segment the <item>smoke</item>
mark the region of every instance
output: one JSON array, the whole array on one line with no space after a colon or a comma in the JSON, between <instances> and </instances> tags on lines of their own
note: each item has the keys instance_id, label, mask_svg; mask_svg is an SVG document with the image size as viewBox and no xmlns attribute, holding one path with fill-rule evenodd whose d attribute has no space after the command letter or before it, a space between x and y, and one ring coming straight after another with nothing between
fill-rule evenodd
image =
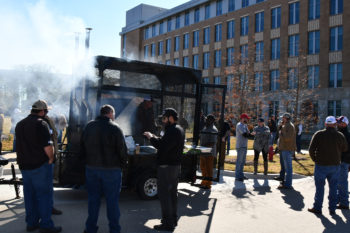
<instances>
[{"instance_id":1,"label":"smoke","mask_svg":"<svg viewBox=\"0 0 350 233\"><path fill-rule=\"evenodd\" d=\"M93 60L88 58L84 47L85 25L82 19L75 17L55 13L48 8L44 0L39 0L33 4L24 4L20 6L14 4L13 8L6 6L0 8L0 27L2 31L0 39L0 110L13 118L18 118L18 112L22 112L22 117L28 114L32 105L36 100L41 99L47 100L52 107L51 113L68 115L70 91L79 83L82 78L94 77ZM76 43L77 34L79 37ZM16 116L12 115L16 111Z\"/></svg>"}]
</instances>

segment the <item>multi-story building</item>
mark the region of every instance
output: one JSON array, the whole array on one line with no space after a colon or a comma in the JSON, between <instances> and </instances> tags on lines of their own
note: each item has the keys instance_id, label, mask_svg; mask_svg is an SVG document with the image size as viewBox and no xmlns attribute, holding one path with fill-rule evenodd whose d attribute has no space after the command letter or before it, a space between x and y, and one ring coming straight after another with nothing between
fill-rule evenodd
<instances>
[{"instance_id":1,"label":"multi-story building","mask_svg":"<svg viewBox=\"0 0 350 233\"><path fill-rule=\"evenodd\" d=\"M350 25L344 24L349 19L350 1L340 0L218 0L193 0L169 10L142 4L126 12L126 25L122 30L122 57L201 69L204 83L226 84L228 88L226 114L236 116L245 111L256 117L267 117L287 111L293 113L296 118L301 118L306 125L322 127L326 115L350 115L350 76L345 75L350 73L350 44L342 43L350 37ZM205 112L210 113L214 109L207 103Z\"/></svg>"}]
</instances>

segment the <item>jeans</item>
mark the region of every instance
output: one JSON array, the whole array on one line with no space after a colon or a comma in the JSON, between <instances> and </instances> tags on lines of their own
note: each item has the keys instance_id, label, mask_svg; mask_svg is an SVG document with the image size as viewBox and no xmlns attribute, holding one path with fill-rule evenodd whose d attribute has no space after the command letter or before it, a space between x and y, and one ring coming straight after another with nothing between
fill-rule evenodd
<instances>
[{"instance_id":1,"label":"jeans","mask_svg":"<svg viewBox=\"0 0 350 233\"><path fill-rule=\"evenodd\" d=\"M339 174L340 166L325 166L317 165L316 163L314 173L314 177L316 189L316 191L314 199L314 209L319 210L321 210L323 201L325 180L327 179L329 186L329 197L328 195L329 203L329 210L331 211L335 211L337 202L337 187Z\"/></svg>"},{"instance_id":2,"label":"jeans","mask_svg":"<svg viewBox=\"0 0 350 233\"><path fill-rule=\"evenodd\" d=\"M229 154L230 146L230 136L231 135L227 136L226 141L227 139L227 150L226 154Z\"/></svg>"},{"instance_id":3,"label":"jeans","mask_svg":"<svg viewBox=\"0 0 350 233\"><path fill-rule=\"evenodd\" d=\"M286 172L284 163L282 154L280 151L280 164L281 168L280 173L280 177L284 182L285 176L285 170Z\"/></svg>"},{"instance_id":4,"label":"jeans","mask_svg":"<svg viewBox=\"0 0 350 233\"><path fill-rule=\"evenodd\" d=\"M178 179L180 172L180 166L171 166L169 165L165 167L158 167L157 174L158 196L161 204L162 220L161 219L162 224L172 227L176 227L178 218L177 213L177 206L178 198L177 193Z\"/></svg>"},{"instance_id":5,"label":"jeans","mask_svg":"<svg viewBox=\"0 0 350 233\"><path fill-rule=\"evenodd\" d=\"M297 135L296 138L296 142L297 152L300 153L301 151L301 135Z\"/></svg>"},{"instance_id":6,"label":"jeans","mask_svg":"<svg viewBox=\"0 0 350 233\"><path fill-rule=\"evenodd\" d=\"M292 160L292 156L294 152L295 151L281 151L281 156L283 159L283 163L285 171L286 177L285 175L285 180L284 185L287 187L291 187L292 185L292 177L293 173Z\"/></svg>"},{"instance_id":7,"label":"jeans","mask_svg":"<svg viewBox=\"0 0 350 233\"><path fill-rule=\"evenodd\" d=\"M120 194L122 178L122 174L121 169L100 169L96 168L86 167L86 185L88 193L88 217L85 224L87 233L96 233L98 229L97 224L99 213L100 205L100 201L103 194L106 199L107 216L109 223L110 233L120 233L121 229L119 224L120 212L118 203Z\"/></svg>"},{"instance_id":8,"label":"jeans","mask_svg":"<svg viewBox=\"0 0 350 233\"><path fill-rule=\"evenodd\" d=\"M237 179L242 179L244 178L244 174L243 171L246 159L247 149L246 147L236 148L237 152L237 158L236 162L235 177Z\"/></svg>"},{"instance_id":9,"label":"jeans","mask_svg":"<svg viewBox=\"0 0 350 233\"><path fill-rule=\"evenodd\" d=\"M342 206L349 206L349 202L348 183L348 176L349 168L350 164L343 162L342 162L340 166L340 169L338 183L338 203Z\"/></svg>"},{"instance_id":10,"label":"jeans","mask_svg":"<svg viewBox=\"0 0 350 233\"><path fill-rule=\"evenodd\" d=\"M54 224L51 218L52 206L52 192L53 186L52 167L49 163L44 163L41 167L31 170L21 170L22 175L23 179L23 189L25 206L26 216L25 220L28 227L40 226L40 228L53 228Z\"/></svg>"}]
</instances>

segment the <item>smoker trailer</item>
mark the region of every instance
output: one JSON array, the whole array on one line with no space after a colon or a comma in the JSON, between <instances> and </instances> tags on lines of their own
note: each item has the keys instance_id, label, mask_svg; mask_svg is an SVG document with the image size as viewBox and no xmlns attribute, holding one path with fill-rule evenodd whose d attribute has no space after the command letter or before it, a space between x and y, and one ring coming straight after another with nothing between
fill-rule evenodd
<instances>
[{"instance_id":1,"label":"smoker trailer","mask_svg":"<svg viewBox=\"0 0 350 233\"><path fill-rule=\"evenodd\" d=\"M85 77L79 86L72 91L70 96L69 123L66 134L67 143L60 152L56 162L54 180L54 185L61 187L71 187L83 185L85 181L85 172L84 165L79 157L80 140L82 131L87 122L96 118L99 114L100 105L107 104L114 106L116 113L116 121L123 130L124 134L132 137L141 145L139 154L128 150L128 165L123 171L123 187L136 190L141 199L152 199L157 197L156 152L144 139L140 141L138 126L139 120L136 113L143 100L152 100L154 117L160 115L165 108L172 107L178 111L180 124L187 128L186 139L186 148L182 156L180 182L188 182L195 186L196 179L209 179L200 175L199 170L199 156L211 153L198 145L200 133L200 120L201 110L204 114L215 113L222 117L218 120L220 129L223 121L225 102L226 86L222 85L206 84L201 83L201 71L192 69L146 62L126 60L112 57L97 56L95 64L96 77ZM220 171L223 167L225 154L220 154L214 168L216 176L212 180L218 182L220 175ZM160 127L155 134L160 134Z\"/></svg>"}]
</instances>

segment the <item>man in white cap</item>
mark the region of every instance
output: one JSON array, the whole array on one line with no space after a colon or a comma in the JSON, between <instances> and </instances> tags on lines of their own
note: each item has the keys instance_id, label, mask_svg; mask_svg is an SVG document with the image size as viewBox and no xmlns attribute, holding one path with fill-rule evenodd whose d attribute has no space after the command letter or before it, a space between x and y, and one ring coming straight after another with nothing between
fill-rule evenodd
<instances>
[{"instance_id":1,"label":"man in white cap","mask_svg":"<svg viewBox=\"0 0 350 233\"><path fill-rule=\"evenodd\" d=\"M322 205L323 201L325 180L327 179L329 186L329 208L330 214L335 214L337 202L337 186L342 152L346 151L348 148L347 142L343 134L336 130L336 124L337 122L334 116L328 116L325 121L325 129L317 131L313 136L310 143L309 150L310 157L315 163L314 177L316 189L314 200L313 208L309 208L308 211L317 214L322 214Z\"/></svg>"},{"instance_id":2,"label":"man in white cap","mask_svg":"<svg viewBox=\"0 0 350 233\"><path fill-rule=\"evenodd\" d=\"M348 126L349 122L348 118L346 116L342 116L338 118L337 119L337 123L338 131L342 133L345 137L347 141L348 145L348 150L342 153L341 160L340 170L338 182L338 201L339 205L336 207L339 209L349 209L349 203L348 182L348 174L350 163L350 134L348 130Z\"/></svg>"}]
</instances>

